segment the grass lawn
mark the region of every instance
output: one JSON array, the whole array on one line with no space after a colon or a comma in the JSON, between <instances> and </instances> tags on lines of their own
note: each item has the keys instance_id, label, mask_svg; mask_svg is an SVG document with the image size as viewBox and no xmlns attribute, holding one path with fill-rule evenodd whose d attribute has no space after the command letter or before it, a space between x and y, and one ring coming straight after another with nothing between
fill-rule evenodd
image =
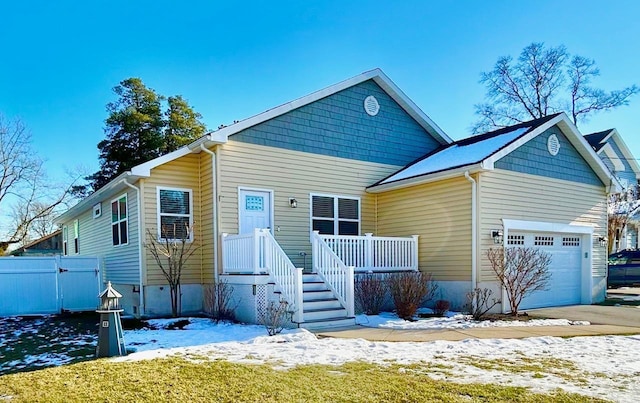
<instances>
[{"instance_id":1,"label":"grass lawn","mask_svg":"<svg viewBox=\"0 0 640 403\"><path fill-rule=\"evenodd\" d=\"M373 364L353 363L340 366L301 366L294 369L278 370L266 365L236 364L221 360L197 362L180 358L171 358L131 362L113 362L105 359L33 371L0 376L0 400L15 402L97 401L106 402L141 401L208 401L297 402L306 401L357 402L386 401L421 402L428 401L451 402L573 402L600 401L583 396L559 392L552 394L536 394L524 388L494 385L464 384L432 380L426 373L439 371L427 364L378 366Z\"/></svg>"}]
</instances>

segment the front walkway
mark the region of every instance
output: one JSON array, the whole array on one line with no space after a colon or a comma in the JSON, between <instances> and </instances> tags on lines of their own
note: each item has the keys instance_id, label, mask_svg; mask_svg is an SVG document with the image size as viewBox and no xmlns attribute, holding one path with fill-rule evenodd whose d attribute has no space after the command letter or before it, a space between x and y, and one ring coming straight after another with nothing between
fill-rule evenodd
<instances>
[{"instance_id":1,"label":"front walkway","mask_svg":"<svg viewBox=\"0 0 640 403\"><path fill-rule=\"evenodd\" d=\"M570 325L566 326L538 326L502 327L431 330L408 330L377 328L358 326L340 329L320 330L313 332L319 337L355 339L359 338L371 341L404 342L424 342L441 340L448 341L458 341L468 339L515 339L546 336L567 337L640 334L640 326L598 325Z\"/></svg>"}]
</instances>

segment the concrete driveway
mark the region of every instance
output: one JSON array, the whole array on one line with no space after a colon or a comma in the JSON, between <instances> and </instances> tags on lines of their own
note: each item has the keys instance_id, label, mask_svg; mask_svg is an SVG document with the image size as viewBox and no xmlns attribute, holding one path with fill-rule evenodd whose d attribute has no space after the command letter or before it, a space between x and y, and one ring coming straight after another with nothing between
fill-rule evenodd
<instances>
[{"instance_id":1,"label":"concrete driveway","mask_svg":"<svg viewBox=\"0 0 640 403\"><path fill-rule=\"evenodd\" d=\"M610 306L588 305L577 305L573 306L533 309L525 311L532 317L547 318L552 318L588 321L593 324L613 325L622 326L640 327L640 306Z\"/></svg>"}]
</instances>

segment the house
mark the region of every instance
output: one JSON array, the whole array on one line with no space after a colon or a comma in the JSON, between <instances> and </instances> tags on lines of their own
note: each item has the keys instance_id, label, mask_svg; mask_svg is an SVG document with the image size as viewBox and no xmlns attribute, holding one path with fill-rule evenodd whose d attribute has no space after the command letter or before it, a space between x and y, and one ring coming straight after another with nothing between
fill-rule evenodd
<instances>
[{"instance_id":1,"label":"house","mask_svg":"<svg viewBox=\"0 0 640 403\"><path fill-rule=\"evenodd\" d=\"M196 224L191 242L198 242L198 250L187 263L182 279L182 312L202 312L209 284L222 281L232 285L236 318L258 322L267 301L282 297L292 305L292 322L307 327L354 323L353 279L357 272L431 271L440 285L440 298L448 299L459 309L465 302L465 294L476 285L497 288L483 253L503 236L506 244L548 246L556 258L571 265L557 264L552 300L528 304L590 303L604 298L606 252L597 239L606 233L606 199L612 180L610 172L564 114L457 142L453 141L378 68L213 132L189 145L126 171L57 219L64 231L63 242L68 254L98 255L103 261L105 277L123 296L123 305L127 313L150 316L170 313L167 282L143 245L148 237L162 238L167 224ZM558 292L572 292L567 299L554 296Z\"/></svg>"},{"instance_id":2,"label":"house","mask_svg":"<svg viewBox=\"0 0 640 403\"><path fill-rule=\"evenodd\" d=\"M62 254L62 230L57 230L50 234L33 241L23 246L12 251L9 255L16 256L35 256L58 255Z\"/></svg>"},{"instance_id":3,"label":"house","mask_svg":"<svg viewBox=\"0 0 640 403\"><path fill-rule=\"evenodd\" d=\"M616 129L609 129L604 131L588 134L584 136L585 138L605 164L616 177L624 190L631 190L637 185L640 179L640 166ZM637 249L640 229L640 211L639 213L637 203L628 207L631 212L627 225L620 229L610 228L609 234L611 247L611 252L624 249ZM634 215L633 210L636 210Z\"/></svg>"}]
</instances>

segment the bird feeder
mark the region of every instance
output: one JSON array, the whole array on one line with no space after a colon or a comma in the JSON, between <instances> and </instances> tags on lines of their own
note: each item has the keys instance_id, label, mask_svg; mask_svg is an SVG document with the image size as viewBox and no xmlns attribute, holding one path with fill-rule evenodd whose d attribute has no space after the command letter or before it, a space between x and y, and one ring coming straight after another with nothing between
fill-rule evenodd
<instances>
[{"instance_id":1,"label":"bird feeder","mask_svg":"<svg viewBox=\"0 0 640 403\"><path fill-rule=\"evenodd\" d=\"M120 307L119 299L123 296L113 288L109 281L107 287L103 292L99 294L100 301L100 305L96 311L100 316L98 344L96 351L96 357L103 357L122 356L126 354L120 313L124 311Z\"/></svg>"}]
</instances>

